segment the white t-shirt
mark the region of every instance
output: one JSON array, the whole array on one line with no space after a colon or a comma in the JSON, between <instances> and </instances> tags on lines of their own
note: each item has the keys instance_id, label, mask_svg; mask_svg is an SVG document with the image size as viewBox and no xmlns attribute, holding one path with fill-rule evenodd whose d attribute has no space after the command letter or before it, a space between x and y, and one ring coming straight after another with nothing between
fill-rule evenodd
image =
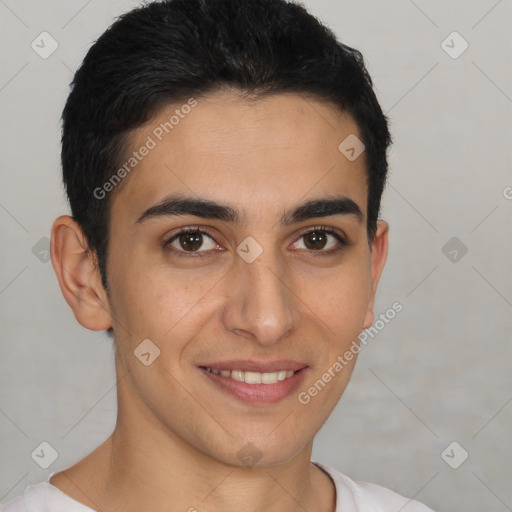
<instances>
[{"instance_id":1,"label":"white t-shirt","mask_svg":"<svg viewBox=\"0 0 512 512\"><path fill-rule=\"evenodd\" d=\"M329 474L335 483L336 491L336 512L434 512L429 508L416 501L408 499L390 490L378 485L359 481L355 481L331 467L314 461L314 463ZM28 485L23 494L14 498L2 506L2 512L94 512L92 509L75 500L47 481L43 481L36 484ZM49 481L53 473L48 476Z\"/></svg>"}]
</instances>

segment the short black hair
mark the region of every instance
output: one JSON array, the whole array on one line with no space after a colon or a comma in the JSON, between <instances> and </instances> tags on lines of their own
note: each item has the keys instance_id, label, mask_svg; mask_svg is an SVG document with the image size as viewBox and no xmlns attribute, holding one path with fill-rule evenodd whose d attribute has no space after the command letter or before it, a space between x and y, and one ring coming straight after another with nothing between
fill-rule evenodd
<instances>
[{"instance_id":1,"label":"short black hair","mask_svg":"<svg viewBox=\"0 0 512 512\"><path fill-rule=\"evenodd\" d=\"M227 87L258 97L290 92L309 95L332 104L351 115L356 122L365 147L368 192L367 229L369 241L373 240L376 231L381 199L387 173L387 148L391 143L388 122L379 105L361 52L339 42L333 33L299 4L283 0L165 0L146 4L119 17L91 47L74 77L62 117L62 160L63 178L73 218L83 230L90 250L95 252L103 285L108 293L106 269L110 215L111 193L101 198L95 191L110 179L122 163L130 132L144 124L167 105L206 95Z\"/></svg>"}]
</instances>

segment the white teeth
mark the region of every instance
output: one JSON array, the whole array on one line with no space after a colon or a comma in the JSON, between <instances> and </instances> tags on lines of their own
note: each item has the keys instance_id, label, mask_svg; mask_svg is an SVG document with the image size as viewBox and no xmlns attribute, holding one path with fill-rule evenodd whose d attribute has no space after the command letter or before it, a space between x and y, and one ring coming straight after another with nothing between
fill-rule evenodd
<instances>
[{"instance_id":1,"label":"white teeth","mask_svg":"<svg viewBox=\"0 0 512 512\"><path fill-rule=\"evenodd\" d=\"M245 382L249 384L261 384L262 380L262 376L263 374L256 372L252 372L246 371L245 374Z\"/></svg>"},{"instance_id":2,"label":"white teeth","mask_svg":"<svg viewBox=\"0 0 512 512\"><path fill-rule=\"evenodd\" d=\"M278 382L278 375L277 371L272 373L265 373L261 374L261 382L264 384L273 384L277 382Z\"/></svg>"},{"instance_id":3,"label":"white teeth","mask_svg":"<svg viewBox=\"0 0 512 512\"><path fill-rule=\"evenodd\" d=\"M244 372L237 370L232 370L231 373L231 378L238 381L243 382L244 382Z\"/></svg>"},{"instance_id":4,"label":"white teeth","mask_svg":"<svg viewBox=\"0 0 512 512\"><path fill-rule=\"evenodd\" d=\"M289 371L283 370L276 372L271 372L265 373L236 370L222 370L207 368L207 370L217 375L220 375L224 377L230 377L236 381L243 382L250 384L274 384L280 381L282 381L294 375L295 372L290 370Z\"/></svg>"}]
</instances>

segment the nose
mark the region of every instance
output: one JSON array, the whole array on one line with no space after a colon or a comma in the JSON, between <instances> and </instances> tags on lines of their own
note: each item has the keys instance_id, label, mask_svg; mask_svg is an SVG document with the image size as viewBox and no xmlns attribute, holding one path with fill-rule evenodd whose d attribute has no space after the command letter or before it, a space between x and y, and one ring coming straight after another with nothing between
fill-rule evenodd
<instances>
[{"instance_id":1,"label":"nose","mask_svg":"<svg viewBox=\"0 0 512 512\"><path fill-rule=\"evenodd\" d=\"M226 285L229 291L227 300L222 311L222 321L226 329L239 335L256 340L260 345L273 345L299 325L298 299L292 288L283 265L276 256L271 255L269 251L264 251L253 263L248 263L241 258L236 261L235 266L226 277Z\"/></svg>"}]
</instances>

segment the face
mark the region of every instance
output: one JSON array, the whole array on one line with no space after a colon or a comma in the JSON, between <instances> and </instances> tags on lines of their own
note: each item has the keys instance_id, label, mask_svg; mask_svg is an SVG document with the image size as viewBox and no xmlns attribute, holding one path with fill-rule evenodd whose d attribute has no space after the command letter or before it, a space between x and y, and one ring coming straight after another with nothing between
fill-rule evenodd
<instances>
[{"instance_id":1,"label":"face","mask_svg":"<svg viewBox=\"0 0 512 512\"><path fill-rule=\"evenodd\" d=\"M347 386L356 358L345 363L341 371L332 371L333 365L353 344L361 330L373 322L373 297L385 258L387 226L382 222L373 246L368 243L366 227L367 192L364 154L351 162L337 148L351 133L360 137L356 122L329 104L288 93L249 102L230 92L220 92L201 98L168 134L160 128L177 108L166 109L132 135L129 142L134 151L149 143L151 147L113 197L107 270L110 299L108 307L121 367L131 371L123 384L130 392L132 421L140 421L149 415L170 434L210 457L230 464L243 465L248 458L261 465L275 465L291 459L312 440ZM331 368L332 378L322 386L316 382ZM144 351L147 365L133 354ZM316 384L317 393L307 393Z\"/></svg>"}]
</instances>

